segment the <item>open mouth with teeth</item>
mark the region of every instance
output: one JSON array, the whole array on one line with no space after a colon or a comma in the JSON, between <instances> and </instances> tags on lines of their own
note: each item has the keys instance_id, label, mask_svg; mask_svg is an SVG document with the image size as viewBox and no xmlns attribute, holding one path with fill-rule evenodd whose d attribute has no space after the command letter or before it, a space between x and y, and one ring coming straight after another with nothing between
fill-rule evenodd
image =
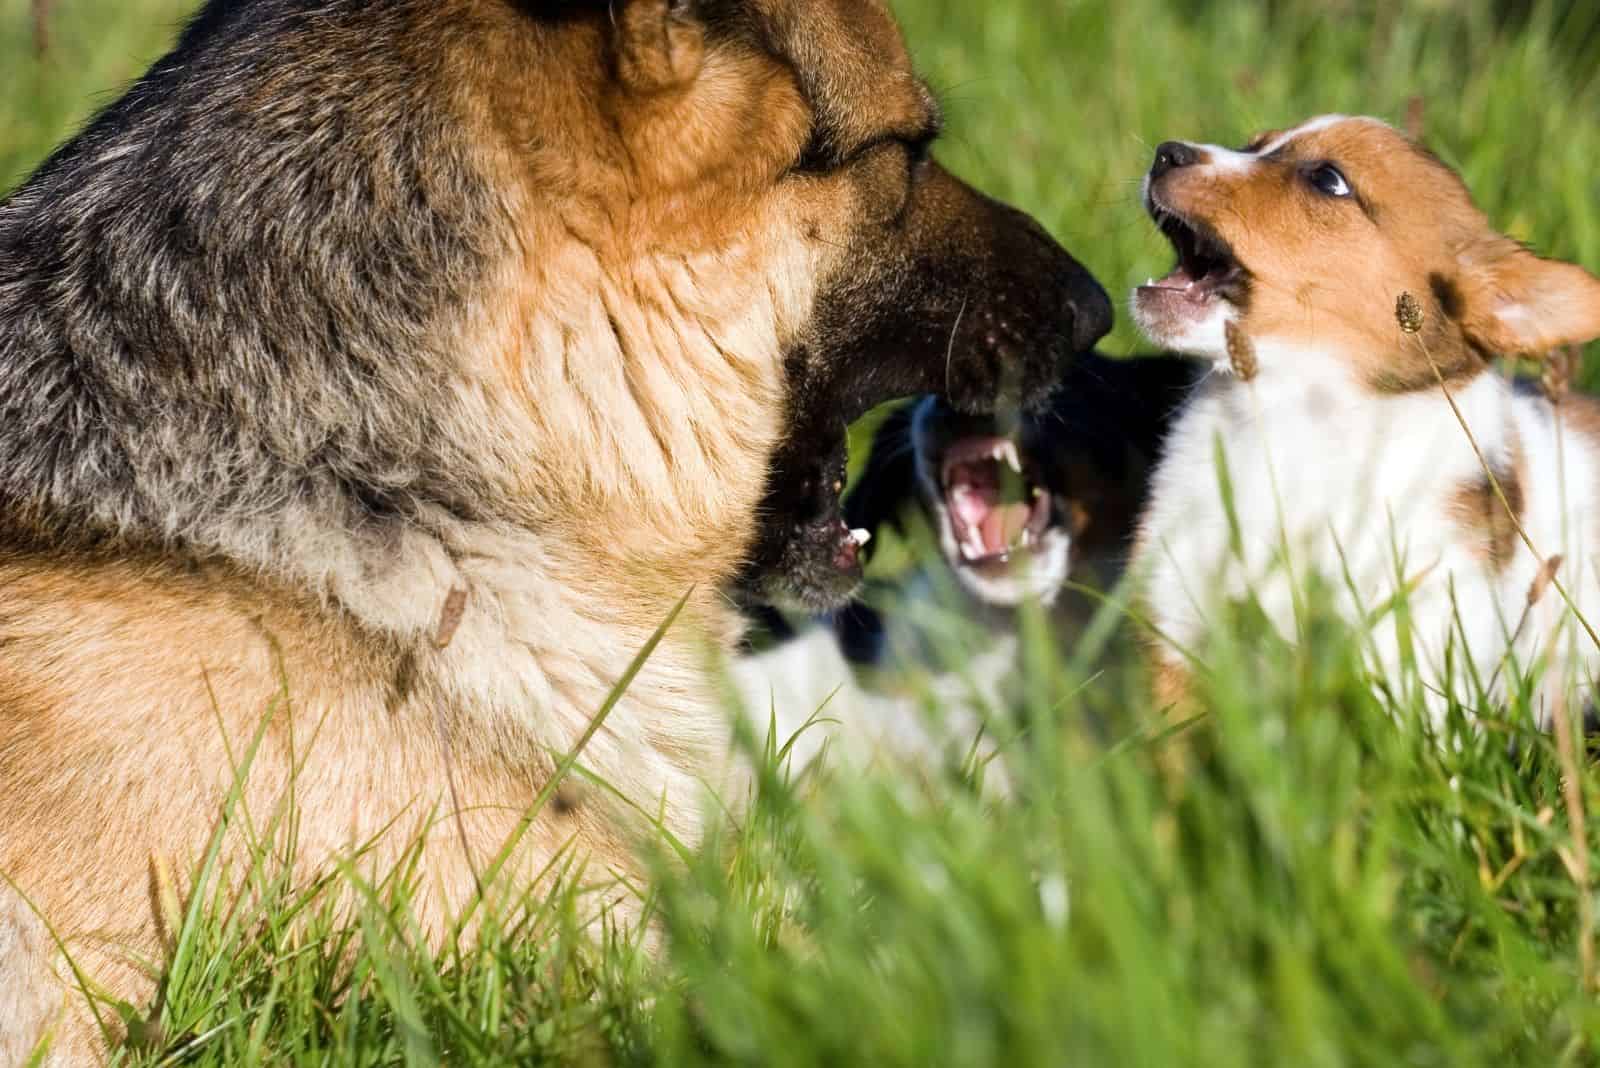
<instances>
[{"instance_id":1,"label":"open mouth with teeth","mask_svg":"<svg viewBox=\"0 0 1600 1068\"><path fill-rule=\"evenodd\" d=\"M1186 302L1200 309L1205 309L1218 299L1236 303L1245 290L1248 276L1225 242L1206 226L1185 219L1151 201L1149 210L1158 227L1172 244L1177 255L1177 263L1171 272L1160 279L1152 279L1138 289L1140 298L1169 298Z\"/></svg>"},{"instance_id":2,"label":"open mouth with teeth","mask_svg":"<svg viewBox=\"0 0 1600 1068\"><path fill-rule=\"evenodd\" d=\"M1052 494L1034 481L1020 460L1016 445L1009 437L966 437L948 446L941 465L941 483L953 535L964 566L985 570L1005 568L1016 551L1034 548L1052 523Z\"/></svg>"}]
</instances>

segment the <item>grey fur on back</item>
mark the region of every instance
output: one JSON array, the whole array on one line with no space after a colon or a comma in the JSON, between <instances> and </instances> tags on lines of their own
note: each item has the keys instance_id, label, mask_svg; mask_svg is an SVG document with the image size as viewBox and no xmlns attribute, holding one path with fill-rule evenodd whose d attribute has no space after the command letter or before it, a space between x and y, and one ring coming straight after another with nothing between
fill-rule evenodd
<instances>
[{"instance_id":1,"label":"grey fur on back","mask_svg":"<svg viewBox=\"0 0 1600 1068\"><path fill-rule=\"evenodd\" d=\"M388 567L403 529L445 532L459 519L493 519L496 496L482 432L476 436L450 345L456 310L467 306L507 226L459 131L461 122L423 52L402 38L426 0L389 0L401 17L361 16L371 0L271 0L209 5L167 56L0 205L0 519L12 541L157 549L194 558L215 557L325 593Z\"/></svg>"}]
</instances>

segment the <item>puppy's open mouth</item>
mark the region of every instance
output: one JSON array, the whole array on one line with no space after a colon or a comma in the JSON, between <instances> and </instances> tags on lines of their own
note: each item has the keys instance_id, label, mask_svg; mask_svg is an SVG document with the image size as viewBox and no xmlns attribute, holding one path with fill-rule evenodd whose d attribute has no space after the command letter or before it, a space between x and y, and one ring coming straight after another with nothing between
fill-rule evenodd
<instances>
[{"instance_id":1,"label":"puppy's open mouth","mask_svg":"<svg viewBox=\"0 0 1600 1068\"><path fill-rule=\"evenodd\" d=\"M1237 261L1228 245L1209 228L1184 219L1151 201L1149 210L1158 227L1172 244L1177 255L1177 264L1169 274L1158 280L1152 279L1139 289L1143 295L1180 297L1198 306L1204 306L1216 299L1238 302L1247 282L1247 273Z\"/></svg>"},{"instance_id":2,"label":"puppy's open mouth","mask_svg":"<svg viewBox=\"0 0 1600 1068\"><path fill-rule=\"evenodd\" d=\"M946 451L940 470L941 487L953 533L964 565L984 569L1005 565L1016 551L1034 547L1053 523L1052 494L1034 481L1020 459L1015 442L1005 437L967 437L954 442Z\"/></svg>"}]
</instances>

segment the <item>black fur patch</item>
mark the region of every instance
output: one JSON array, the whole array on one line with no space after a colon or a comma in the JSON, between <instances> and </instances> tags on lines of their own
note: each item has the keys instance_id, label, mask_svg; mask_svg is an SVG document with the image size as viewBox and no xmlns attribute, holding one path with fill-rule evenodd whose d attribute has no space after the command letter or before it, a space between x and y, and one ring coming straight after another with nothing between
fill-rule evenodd
<instances>
[{"instance_id":1,"label":"black fur patch","mask_svg":"<svg viewBox=\"0 0 1600 1068\"><path fill-rule=\"evenodd\" d=\"M1430 290L1443 315L1452 320L1459 320L1464 309L1464 302L1459 289L1453 280L1439 273L1430 273L1428 280Z\"/></svg>"}]
</instances>

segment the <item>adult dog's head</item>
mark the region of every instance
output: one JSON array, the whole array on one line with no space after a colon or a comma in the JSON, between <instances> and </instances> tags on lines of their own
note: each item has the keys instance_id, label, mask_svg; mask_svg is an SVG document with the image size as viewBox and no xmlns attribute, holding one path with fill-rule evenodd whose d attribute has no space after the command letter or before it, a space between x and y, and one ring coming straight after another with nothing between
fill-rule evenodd
<instances>
[{"instance_id":1,"label":"adult dog's head","mask_svg":"<svg viewBox=\"0 0 1600 1068\"><path fill-rule=\"evenodd\" d=\"M482 585L461 563L490 554L582 587L636 625L653 624L686 585L699 585L704 602L742 571L752 586L825 602L852 584L859 568L837 511L847 422L892 395L937 391L967 411L1034 397L1110 324L1103 290L1030 220L973 192L928 158L941 119L880 0L212 0L167 57L0 207L0 272L6 279L0 384L9 430L0 443L5 529L58 546L71 537L173 548L325 593L381 631L430 634L453 588Z\"/></svg>"},{"instance_id":2,"label":"adult dog's head","mask_svg":"<svg viewBox=\"0 0 1600 1068\"><path fill-rule=\"evenodd\" d=\"M595 870L629 867L623 827L639 811L691 842L723 733L699 655L703 635L729 643L739 623L723 592L754 554L820 598L856 564L841 542L834 472L848 419L892 395L941 390L969 409L1033 395L1109 323L1109 302L1078 266L1023 217L979 197L927 160L938 112L911 70L883 0L207 0L174 48L0 204L0 719L0 869L27 889L69 943L93 931L116 965L94 981L127 1002L162 945L147 917L147 859L198 855L211 831L228 744L289 703L317 731L317 752L276 712L245 805L275 812L291 787L306 818L293 868L310 872L343 843L384 839L405 813L458 804L461 850L428 848L428 896L471 895L471 860L521 839L527 875L557 871L556 856L598 854ZM518 825L564 752L578 752L610 796ZM832 570L819 576L757 534L765 500L767 529L814 531ZM685 616L618 693L616 679L689 588ZM33 979L0 963L0 1003ZM33 1022L4 1020L30 1044ZM37 1020L61 1015L41 996ZM41 990L55 968L38 956Z\"/></svg>"},{"instance_id":3,"label":"adult dog's head","mask_svg":"<svg viewBox=\"0 0 1600 1068\"><path fill-rule=\"evenodd\" d=\"M660 380L739 368L760 391L778 374L780 439L765 472L758 533L749 548L742 584L758 596L826 607L847 595L861 575L856 543L840 518L847 424L871 407L896 396L933 391L967 412L1038 401L1072 354L1088 348L1110 328L1110 301L1092 277L1028 217L983 196L942 169L929 153L943 123L936 101L915 72L883 0L616 0L574 7L569 45L593 36L606 74L597 90L611 168L594 174L618 196L604 222L614 225L626 196L625 226L609 235L652 260L652 272L685 270L687 289L647 295L648 339L691 348L678 332L705 333L716 368L646 373ZM645 412L658 439L688 431L729 435L745 446L765 439L768 411L729 423L740 404L724 397L716 413ZM682 471L704 493L743 487L749 473ZM681 452L668 440L661 451L669 458Z\"/></svg>"},{"instance_id":4,"label":"adult dog's head","mask_svg":"<svg viewBox=\"0 0 1600 1068\"><path fill-rule=\"evenodd\" d=\"M825 609L842 602L861 576L857 548L840 515L848 424L872 406L899 395L934 392L968 413L1039 401L1073 353L1089 348L1111 325L1110 303L1095 280L1027 216L981 195L940 167L929 152L943 124L936 101L915 74L886 5L876 0L689 0L677 3L633 3L635 26L648 32L623 48L663 49L653 62L658 69L690 71L699 91L749 107L737 136L717 143L751 170L750 202L767 220L760 239L779 286L798 282L806 295L783 334L785 396L782 440L768 468L760 528L740 584L758 597ZM710 210L723 213L729 205L720 197Z\"/></svg>"}]
</instances>

